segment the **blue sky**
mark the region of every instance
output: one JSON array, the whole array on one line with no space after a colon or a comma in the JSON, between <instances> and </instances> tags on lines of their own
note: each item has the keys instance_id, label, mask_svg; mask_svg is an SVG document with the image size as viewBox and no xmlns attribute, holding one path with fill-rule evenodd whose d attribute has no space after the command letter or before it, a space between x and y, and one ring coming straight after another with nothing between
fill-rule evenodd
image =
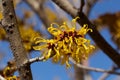
<instances>
[{"instance_id":1,"label":"blue sky","mask_svg":"<svg viewBox=\"0 0 120 80\"><path fill-rule=\"evenodd\" d=\"M63 66L59 64L54 64L50 61L52 60L49 60L45 62L37 62L32 64L31 66L34 80L74 80L70 77L73 77L73 72L74 72L73 68L69 69L66 69L65 66ZM90 14L90 19L94 19L98 17L100 15L106 13L114 13L118 11L120 11L120 0L101 0L100 2L95 5L91 13ZM90 57L89 62L90 66L100 68L106 69L110 69L110 66L113 65L113 62L100 50L92 56ZM5 53L5 57L4 58L0 63L1 64L5 64L6 66L7 61L11 59L12 55L11 50L9 48L9 43L5 41L3 42L0 41L0 50ZM111 40L111 36L108 34L110 34L107 28L103 30L102 29L101 33L103 36L109 43L110 44L116 49L116 47L112 41ZM102 74L103 73L95 72L91 72L91 73L93 80L97 80ZM33 57L39 56L41 54L38 52L34 52L34 55L30 55ZM110 77L105 80L114 80L112 79L116 76L112 75ZM41 24L42 23L35 18L38 22L37 25L40 26ZM19 14L20 9L19 11L18 9L18 11L16 11L17 15L21 16L21 14ZM24 4L21 4L23 5L19 5L22 7L28 7Z\"/></svg>"}]
</instances>

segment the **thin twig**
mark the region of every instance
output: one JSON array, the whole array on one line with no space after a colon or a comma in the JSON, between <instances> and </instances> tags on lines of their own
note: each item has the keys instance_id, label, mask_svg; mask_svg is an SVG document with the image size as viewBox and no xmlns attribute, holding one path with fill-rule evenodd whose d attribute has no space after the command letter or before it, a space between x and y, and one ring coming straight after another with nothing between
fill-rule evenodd
<instances>
[{"instance_id":1,"label":"thin twig","mask_svg":"<svg viewBox=\"0 0 120 80\"><path fill-rule=\"evenodd\" d=\"M81 65L82 64L77 63L71 58L69 58L70 61L78 67L83 69L97 72L100 72L112 74L120 75L120 73L118 72L116 72L112 70L106 70L98 68L89 67ZM26 62L23 64L27 64L36 62L43 61L44 60L44 56L40 57L38 57L30 59L28 59L30 60Z\"/></svg>"},{"instance_id":2,"label":"thin twig","mask_svg":"<svg viewBox=\"0 0 120 80\"><path fill-rule=\"evenodd\" d=\"M28 63L32 63L40 61L43 61L44 60L44 56L40 57L38 57L30 59L29 59Z\"/></svg>"},{"instance_id":3,"label":"thin twig","mask_svg":"<svg viewBox=\"0 0 120 80\"><path fill-rule=\"evenodd\" d=\"M120 73L118 72L116 72L112 70L105 70L103 69L90 67L84 66L75 62L71 57L69 60L78 67L83 69L91 71L100 72L111 74L113 74L120 75Z\"/></svg>"},{"instance_id":4,"label":"thin twig","mask_svg":"<svg viewBox=\"0 0 120 80\"><path fill-rule=\"evenodd\" d=\"M98 79L101 80L105 80L110 74L109 73L105 73ZM109 70L114 71L117 69L115 66L114 66L113 65L111 69Z\"/></svg>"},{"instance_id":5,"label":"thin twig","mask_svg":"<svg viewBox=\"0 0 120 80\"><path fill-rule=\"evenodd\" d=\"M106 73L105 73L97 80L104 80L111 74Z\"/></svg>"},{"instance_id":6,"label":"thin twig","mask_svg":"<svg viewBox=\"0 0 120 80\"><path fill-rule=\"evenodd\" d=\"M84 24L88 24L88 27L94 30L93 31L92 33L88 33L95 42L104 52L108 57L109 55L109 59L110 57L113 61L114 62L120 67L120 63L119 58L120 60L120 54L107 43L107 42L96 29L96 26L92 24L84 13L79 11L74 8L73 7L67 0L52 0L52 1L65 11L69 14L74 18L78 16L80 17L80 20L78 20L78 23L83 26Z\"/></svg>"},{"instance_id":7,"label":"thin twig","mask_svg":"<svg viewBox=\"0 0 120 80\"><path fill-rule=\"evenodd\" d=\"M29 61L23 61L25 62L18 67L14 67L16 66L12 67L13 70L18 70L22 67L25 67L23 66L29 64L29 65L35 62L44 61L45 57L44 59L44 56L40 57L36 57L28 60Z\"/></svg>"}]
</instances>

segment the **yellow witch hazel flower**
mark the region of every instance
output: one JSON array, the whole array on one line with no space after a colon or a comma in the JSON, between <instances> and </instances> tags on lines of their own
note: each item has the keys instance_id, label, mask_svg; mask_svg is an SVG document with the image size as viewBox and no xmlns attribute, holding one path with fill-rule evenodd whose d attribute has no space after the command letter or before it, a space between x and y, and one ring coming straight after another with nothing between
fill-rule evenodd
<instances>
[{"instance_id":1,"label":"yellow witch hazel flower","mask_svg":"<svg viewBox=\"0 0 120 80\"><path fill-rule=\"evenodd\" d=\"M11 69L8 65L3 71L3 75L5 78L5 80L17 80L17 77L13 75L12 71L11 73Z\"/></svg>"},{"instance_id":2,"label":"yellow witch hazel flower","mask_svg":"<svg viewBox=\"0 0 120 80\"><path fill-rule=\"evenodd\" d=\"M20 26L19 28L22 39L23 43L25 48L28 52L32 50L32 45L34 41L33 42L34 38L35 37L39 37L40 36L39 32L34 31L33 27L32 26L28 27Z\"/></svg>"},{"instance_id":3,"label":"yellow witch hazel flower","mask_svg":"<svg viewBox=\"0 0 120 80\"><path fill-rule=\"evenodd\" d=\"M88 31L91 31L92 33L92 29L89 29L87 24L86 24L81 28L78 30L76 30L76 22L78 18L79 20L79 17L76 17L76 18L72 20L72 25L71 29L67 24L66 21L65 23L64 21L62 25L59 25L56 23L51 24L51 25L48 29L49 32L53 35L54 39L47 39L39 38L35 38L35 44L37 44L37 46L32 47L36 50L43 50L44 52L43 51L43 56L45 56L45 60L50 59L48 58L52 58L53 62L58 63L56 62L61 62L61 64L66 64L67 69L69 66L70 68L69 59L70 57L76 61L78 63L82 60L87 59L90 53L94 48L94 46L90 44L90 40L89 40L84 37Z\"/></svg>"}]
</instances>

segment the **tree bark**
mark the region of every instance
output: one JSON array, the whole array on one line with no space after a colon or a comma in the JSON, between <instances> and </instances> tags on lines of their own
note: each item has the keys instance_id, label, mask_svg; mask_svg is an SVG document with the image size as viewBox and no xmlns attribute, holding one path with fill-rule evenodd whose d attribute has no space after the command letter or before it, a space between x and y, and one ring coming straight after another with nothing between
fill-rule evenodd
<instances>
[{"instance_id":1,"label":"tree bark","mask_svg":"<svg viewBox=\"0 0 120 80\"><path fill-rule=\"evenodd\" d=\"M18 68L18 70L20 77L21 80L32 80L32 75L30 67L30 64L22 65L23 64L28 60L27 52L26 52L24 47L23 46L20 34L18 28L16 17L13 5L13 0L2 0L2 10L3 16L2 25L6 32L8 39L9 40L11 49L13 53L17 68Z\"/></svg>"}]
</instances>

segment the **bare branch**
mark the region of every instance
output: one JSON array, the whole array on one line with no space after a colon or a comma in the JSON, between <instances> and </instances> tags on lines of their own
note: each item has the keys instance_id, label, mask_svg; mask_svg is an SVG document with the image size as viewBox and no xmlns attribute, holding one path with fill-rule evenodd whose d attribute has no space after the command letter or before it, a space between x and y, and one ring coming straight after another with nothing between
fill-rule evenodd
<instances>
[{"instance_id":1,"label":"bare branch","mask_svg":"<svg viewBox=\"0 0 120 80\"><path fill-rule=\"evenodd\" d=\"M97 80L104 80L111 74L106 73L105 73Z\"/></svg>"},{"instance_id":2,"label":"bare branch","mask_svg":"<svg viewBox=\"0 0 120 80\"><path fill-rule=\"evenodd\" d=\"M120 73L118 72L116 72L112 70L106 70L98 68L94 68L81 65L82 64L77 63L71 58L69 58L70 61L78 67L83 69L91 71L100 72L111 74L113 74L120 75ZM25 64L31 63L30 64L35 62L44 61L44 56L40 57L38 57L30 59L28 59L30 60L24 63Z\"/></svg>"},{"instance_id":3,"label":"bare branch","mask_svg":"<svg viewBox=\"0 0 120 80\"><path fill-rule=\"evenodd\" d=\"M2 0L3 16L2 25L5 30L8 37L9 43L10 41L10 46L13 53L14 57L17 67L21 66L24 62L25 61L29 60L28 59L27 52L26 52L24 47L23 46L22 42L18 28L18 26L15 13L13 5L13 0ZM23 80L32 80L32 76L30 66L31 65L28 64L24 65L25 66L19 68L18 71L20 75L20 79Z\"/></svg>"},{"instance_id":4,"label":"bare branch","mask_svg":"<svg viewBox=\"0 0 120 80\"><path fill-rule=\"evenodd\" d=\"M105 80L110 74L109 73L105 73L98 79L101 80ZM114 71L117 69L115 66L114 66L113 65L111 69L109 70Z\"/></svg>"},{"instance_id":5,"label":"bare branch","mask_svg":"<svg viewBox=\"0 0 120 80\"><path fill-rule=\"evenodd\" d=\"M51 0L55 3L69 14L74 18L78 16L80 17L80 20L78 20L78 23L83 26L84 24L88 24L90 26L87 26L93 30L93 32L92 33L88 33L98 46L104 51L107 56L109 56L109 59L110 57L113 61L114 62L120 67L120 63L119 58L120 60L120 54L107 43L107 42L96 29L96 26L92 24L89 20L85 15L84 13L77 10L73 8L67 0Z\"/></svg>"},{"instance_id":6,"label":"bare branch","mask_svg":"<svg viewBox=\"0 0 120 80\"><path fill-rule=\"evenodd\" d=\"M30 59L29 60L27 63L31 63L30 64L35 62L42 61L44 60L44 56L40 57L38 57ZM26 63L25 62L25 64L26 64Z\"/></svg>"},{"instance_id":7,"label":"bare branch","mask_svg":"<svg viewBox=\"0 0 120 80\"><path fill-rule=\"evenodd\" d=\"M120 73L118 72L116 72L112 70L105 70L103 69L90 67L84 66L75 62L74 60L70 58L70 61L76 65L77 67L87 70L91 71L100 72L111 74L120 75Z\"/></svg>"}]
</instances>

